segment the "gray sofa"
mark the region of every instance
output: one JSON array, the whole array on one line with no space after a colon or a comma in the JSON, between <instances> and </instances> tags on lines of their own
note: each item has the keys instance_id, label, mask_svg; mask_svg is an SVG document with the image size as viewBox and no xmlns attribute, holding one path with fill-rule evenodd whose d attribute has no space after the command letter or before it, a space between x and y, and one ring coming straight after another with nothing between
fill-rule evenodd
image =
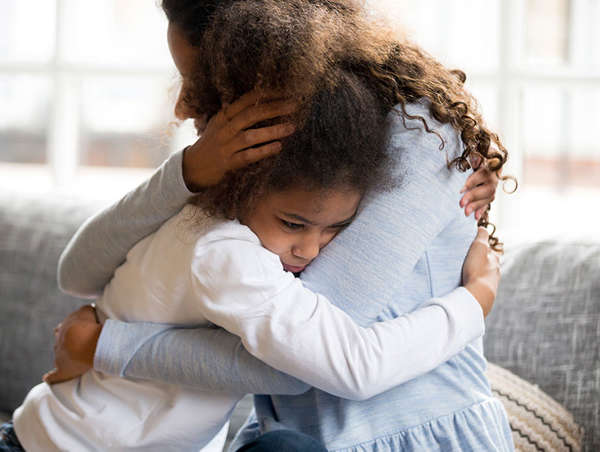
<instances>
[{"instance_id":1,"label":"gray sofa","mask_svg":"<svg viewBox=\"0 0 600 452\"><path fill-rule=\"evenodd\" d=\"M485 345L488 359L533 383L570 410L579 424L585 429L584 450L600 451L600 244L547 242L531 244L511 249L506 254L503 266L503 278L495 307L487 322ZM0 420L8 419L28 391L52 365L52 329L65 315L84 302L60 293L56 283L56 267L58 256L77 227L103 204L86 202L49 194L42 197L27 196L0 192ZM247 399L244 406L237 409L234 424L239 425L249 404Z\"/></svg>"}]
</instances>

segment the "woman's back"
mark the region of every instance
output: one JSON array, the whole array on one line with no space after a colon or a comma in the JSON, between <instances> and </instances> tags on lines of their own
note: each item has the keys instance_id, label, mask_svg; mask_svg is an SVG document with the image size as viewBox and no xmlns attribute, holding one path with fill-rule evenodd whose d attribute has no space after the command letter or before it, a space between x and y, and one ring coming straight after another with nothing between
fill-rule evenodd
<instances>
[{"instance_id":1,"label":"woman's back","mask_svg":"<svg viewBox=\"0 0 600 452\"><path fill-rule=\"evenodd\" d=\"M423 130L420 122L407 120L407 128L398 116L391 116L391 146L398 152L400 184L392 193L380 194L364 201L365 207L353 224L333 241L301 276L306 286L325 295L363 325L395 317L411 311L430 298L445 294L460 285L463 260L476 233L476 224L472 217L466 218L459 207L460 191L467 175L445 165L460 149L460 141L451 127L437 124L429 117L426 104L409 106L409 113L421 115L446 138L445 151L438 151L439 137ZM449 361L430 372L373 398L360 402L341 399L314 388L300 396L258 396L256 402L257 416L266 429L277 428L273 422L314 436L332 450L432 450L440 447L444 450L512 450L509 427L501 404L493 399L484 372L486 364L480 338Z\"/></svg>"}]
</instances>

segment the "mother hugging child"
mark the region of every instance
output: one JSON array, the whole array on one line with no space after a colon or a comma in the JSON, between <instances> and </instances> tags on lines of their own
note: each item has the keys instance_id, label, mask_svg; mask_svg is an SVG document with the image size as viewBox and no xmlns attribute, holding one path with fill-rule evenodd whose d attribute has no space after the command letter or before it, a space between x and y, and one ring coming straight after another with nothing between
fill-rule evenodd
<instances>
[{"instance_id":1,"label":"mother hugging child","mask_svg":"<svg viewBox=\"0 0 600 452\"><path fill-rule=\"evenodd\" d=\"M224 429L237 400L245 393L255 393L255 414L238 436L234 450L512 450L510 431L501 404L491 396L482 351L483 318L491 309L499 278L497 257L489 250L487 233L459 208L462 187L467 186L467 214L476 212L484 222L506 154L498 139L486 128L462 85L464 78L443 68L418 48L371 22L363 10L351 1L305 0L246 0L214 2L164 0L171 52L184 80L176 114L198 120L199 141L170 157L147 182L83 224L62 255L58 277L63 291L97 299L96 312L86 307L67 318L57 329L57 368L30 392L11 423L4 426L0 450L199 450ZM475 157L482 168L467 178L466 169Z\"/></svg>"}]
</instances>

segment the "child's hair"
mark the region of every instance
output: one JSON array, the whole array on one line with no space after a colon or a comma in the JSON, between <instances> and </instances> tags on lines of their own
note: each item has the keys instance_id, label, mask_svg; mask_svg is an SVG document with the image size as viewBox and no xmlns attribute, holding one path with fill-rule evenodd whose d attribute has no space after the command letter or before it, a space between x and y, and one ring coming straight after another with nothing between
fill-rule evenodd
<instances>
[{"instance_id":1,"label":"child's hair","mask_svg":"<svg viewBox=\"0 0 600 452\"><path fill-rule=\"evenodd\" d=\"M497 136L487 128L477 108L476 100L464 89L465 73L448 70L417 46L401 38L392 30L368 18L359 0L215 0L211 1L187 0L163 0L162 6L172 24L178 27L191 45L198 47L199 57L195 80L187 81L191 89L185 93L184 100L200 114L215 114L225 102L229 103L251 89L279 89L291 98L304 100L306 108L301 109L295 120L302 124L314 93L342 85L350 72L367 90L375 95L383 110L390 112L399 104L398 113L403 119L419 119L427 132L439 135L442 149L445 141L427 122L424 117L410 115L405 108L407 104L426 100L432 117L442 123L450 123L459 134L464 144L463 153L450 161L448 165L464 171L470 168L469 157L480 156L487 167L499 173L507 159L507 152ZM492 247L499 249L500 245L492 233L490 240ZM487 212L480 220L481 225L488 226Z\"/></svg>"},{"instance_id":2,"label":"child's hair","mask_svg":"<svg viewBox=\"0 0 600 452\"><path fill-rule=\"evenodd\" d=\"M387 148L386 112L375 95L359 76L339 68L337 76L341 82L335 86L327 86L317 91L304 106L301 120L297 120L298 128L292 135L282 140L282 151L277 155L257 162L237 171L228 173L218 185L203 190L196 201L210 213L237 219L253 208L254 202L269 193L298 187L308 190L353 189L363 194L368 191L388 189L392 186L392 163Z\"/></svg>"}]
</instances>

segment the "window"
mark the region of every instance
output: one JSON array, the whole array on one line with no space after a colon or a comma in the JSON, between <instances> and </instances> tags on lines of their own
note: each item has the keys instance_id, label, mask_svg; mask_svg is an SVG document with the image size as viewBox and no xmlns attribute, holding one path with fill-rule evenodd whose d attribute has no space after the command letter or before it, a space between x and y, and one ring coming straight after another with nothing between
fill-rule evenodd
<instances>
[{"instance_id":1,"label":"window","mask_svg":"<svg viewBox=\"0 0 600 452\"><path fill-rule=\"evenodd\" d=\"M525 239L558 236L599 238L600 215L594 207L600 200L600 141L596 137L596 130L600 124L600 29L600 0L384 0L371 3L385 10L388 17L402 25L410 37L447 65L464 69L468 77L468 87L477 97L486 120L500 135L511 156L505 172L517 176L520 184L516 194L501 196L491 216L501 229L501 235Z\"/></svg>"},{"instance_id":2,"label":"window","mask_svg":"<svg viewBox=\"0 0 600 452\"><path fill-rule=\"evenodd\" d=\"M97 197L116 196L142 179L184 140L189 144L189 129L173 127L172 107L177 79L166 44L166 19L157 3L144 0L105 0L98 2L83 2L76 0L63 0L36 2L6 0L0 18L0 168L5 186L14 187L26 180L35 179L35 189L63 187L65 191L81 190Z\"/></svg>"},{"instance_id":3,"label":"window","mask_svg":"<svg viewBox=\"0 0 600 452\"><path fill-rule=\"evenodd\" d=\"M105 0L94 2L59 0L30 3L16 0L4 0L0 22L0 185L25 189L60 188L71 193L78 190L89 195L117 196L141 180L171 152L194 140L192 127L173 127L172 109L177 79L166 45L166 20L157 3L144 0ZM464 69L468 76L468 88L477 96L486 120L501 136L511 155L506 172L518 177L520 184L517 194L500 196L491 214L503 237L536 238L556 235L600 238L600 214L595 207L600 199L600 142L594 134L600 123L600 11L600 0L369 0L374 10L384 10L386 19L403 26L412 38L448 66Z\"/></svg>"}]
</instances>

